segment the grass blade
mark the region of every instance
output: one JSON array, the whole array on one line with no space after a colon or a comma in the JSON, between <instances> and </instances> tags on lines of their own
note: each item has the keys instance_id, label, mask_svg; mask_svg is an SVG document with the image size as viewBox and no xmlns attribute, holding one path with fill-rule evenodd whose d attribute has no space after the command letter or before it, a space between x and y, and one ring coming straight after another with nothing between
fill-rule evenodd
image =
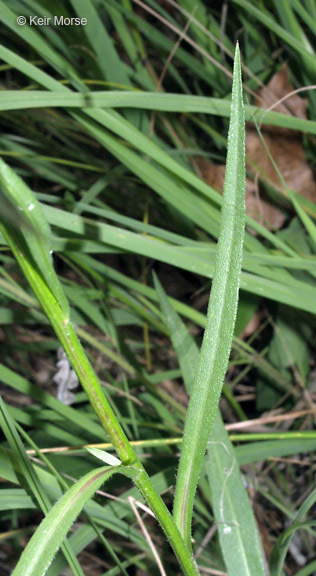
<instances>
[{"instance_id":1,"label":"grass blade","mask_svg":"<svg viewBox=\"0 0 316 576\"><path fill-rule=\"evenodd\" d=\"M232 111L228 142L228 150L220 233L214 279L210 299L206 327L197 370L188 409L176 487L174 507L174 518L188 546L191 546L191 522L194 498L200 470L215 415L228 362L234 327L237 308L243 244L245 215L245 152L244 145L245 131L239 49L237 44L235 56L234 77L232 99Z\"/></svg>"},{"instance_id":2,"label":"grass blade","mask_svg":"<svg viewBox=\"0 0 316 576\"><path fill-rule=\"evenodd\" d=\"M283 27L279 25L269 13L257 7L246 0L234 0L234 3L243 7L248 13L253 15L261 23L278 36L294 50L303 57L305 66L312 72L312 76L315 76L315 71L314 56L307 50L306 46Z\"/></svg>"},{"instance_id":3,"label":"grass blade","mask_svg":"<svg viewBox=\"0 0 316 576\"><path fill-rule=\"evenodd\" d=\"M316 245L316 227L311 217L305 212L300 203L295 197L292 191L287 188L287 192L297 213L303 224L311 239L314 244L314 248Z\"/></svg>"},{"instance_id":4,"label":"grass blade","mask_svg":"<svg viewBox=\"0 0 316 576\"><path fill-rule=\"evenodd\" d=\"M6 90L0 93L0 110L3 111L49 107L60 108L84 108L88 109L101 108L107 109L112 108L117 109L126 108L183 113L195 113L220 116L221 117L230 117L230 105L229 101L216 98L178 94L168 94L152 92L124 91L93 91L85 92L57 91L52 89L52 92L35 90L29 91ZM311 134L316 134L316 121L290 116L274 111L268 112L252 105L245 105L245 116L247 121L254 122L254 117L259 124L284 127L291 129L305 131ZM1 55L9 55L5 47L1 46L0 51Z\"/></svg>"},{"instance_id":5,"label":"grass blade","mask_svg":"<svg viewBox=\"0 0 316 576\"><path fill-rule=\"evenodd\" d=\"M119 472L131 478L135 477L139 472L132 468L122 467L102 467L87 474L68 490L44 519L30 541L22 555L13 573L13 576L42 576L45 572L50 564L58 548L61 544L72 524L83 508L86 503L94 494L106 480L116 472Z\"/></svg>"},{"instance_id":6,"label":"grass blade","mask_svg":"<svg viewBox=\"0 0 316 576\"><path fill-rule=\"evenodd\" d=\"M127 86L130 84L129 78L114 46L113 40L109 34L93 4L90 0L70 0L74 10L79 17L87 19L87 24L83 29L92 47L97 58L97 64L103 77L111 82Z\"/></svg>"},{"instance_id":7,"label":"grass blade","mask_svg":"<svg viewBox=\"0 0 316 576\"><path fill-rule=\"evenodd\" d=\"M26 453L22 442L16 429L15 424L10 415L0 395L0 426L4 433L17 460L19 466L19 470L23 475L32 494L38 505L44 513L48 513L51 508L51 503L43 485L38 476L34 466L31 463ZM72 569L75 576L83 576L83 571L68 541L66 539L61 545L64 555Z\"/></svg>"},{"instance_id":8,"label":"grass blade","mask_svg":"<svg viewBox=\"0 0 316 576\"><path fill-rule=\"evenodd\" d=\"M278 538L272 551L270 565L271 563L271 576L281 576L283 566L288 549L295 531L301 528L309 528L310 525L316 525L315 521L311 523L302 523L302 519L310 509L314 506L316 499L316 487L303 503L290 527L282 533L280 537Z\"/></svg>"}]
</instances>

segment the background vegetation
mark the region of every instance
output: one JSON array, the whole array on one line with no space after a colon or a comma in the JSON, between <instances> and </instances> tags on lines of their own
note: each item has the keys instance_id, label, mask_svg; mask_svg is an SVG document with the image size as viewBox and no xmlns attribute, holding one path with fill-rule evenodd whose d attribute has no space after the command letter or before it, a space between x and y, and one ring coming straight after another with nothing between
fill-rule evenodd
<instances>
[{"instance_id":1,"label":"background vegetation","mask_svg":"<svg viewBox=\"0 0 316 576\"><path fill-rule=\"evenodd\" d=\"M238 39L242 58L247 127L247 222L239 307L231 356L220 407L234 451L230 453L224 428L210 445L200 477L193 518L193 549L201 574L235 574L242 573L237 561L248 548L242 537L237 549L222 544L231 527L249 519L242 488L233 474L240 468L258 526L266 573L306 576L316 572L314 517L315 487L315 363L316 189L313 175L316 127L315 2L309 0L204 2L197 0L160 1L100 0L42 1L14 0L0 2L1 31L0 154L34 192L50 225L54 265L71 306L71 319L117 415L159 492L170 509L189 391L205 324L206 310L214 269L229 118L234 46ZM43 515L73 481L94 470L97 461L85 448L92 445L112 450L84 391L70 387L76 384L55 335L6 243L1 235L0 302L2 445L0 452L1 573L9 575ZM90 502L73 526L69 539L74 556L72 572L89 576L123 574L159 574L156 551L167 575L179 573L179 567L161 531L147 509L134 506L139 495L128 479L115 475ZM17 15L87 17L87 26L17 26ZM47 572L49 576L72 573L60 551ZM257 107L269 108L294 88L312 87L274 110L262 113ZM18 217L3 204L0 218L20 224ZM274 79L268 94L261 89Z\"/></svg>"}]
</instances>

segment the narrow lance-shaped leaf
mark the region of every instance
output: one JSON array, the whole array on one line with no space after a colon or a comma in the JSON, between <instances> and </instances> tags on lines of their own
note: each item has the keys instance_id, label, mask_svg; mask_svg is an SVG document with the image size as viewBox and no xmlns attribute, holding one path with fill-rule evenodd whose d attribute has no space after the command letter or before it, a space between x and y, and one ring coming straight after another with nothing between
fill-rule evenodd
<instances>
[{"instance_id":1,"label":"narrow lance-shaped leaf","mask_svg":"<svg viewBox=\"0 0 316 576\"><path fill-rule=\"evenodd\" d=\"M222 553L229 576L250 576L254 574L258 576L264 576L265 572L254 516L242 477L234 448L229 438L222 420L221 413L218 408L211 434L212 438L208 445L208 453L205 459L205 467L211 491L211 502L218 529ZM159 298L161 309L164 315L172 343L178 358L187 392L190 393L192 387L199 354L197 345L182 320L172 306L157 278L154 276L155 287Z\"/></svg>"},{"instance_id":2,"label":"narrow lance-shaped leaf","mask_svg":"<svg viewBox=\"0 0 316 576\"><path fill-rule=\"evenodd\" d=\"M116 472L121 473L131 478L135 478L140 473L132 467L102 467L87 474L69 489L46 516L31 539L23 553L13 573L13 576L42 576L46 571L59 547L74 521L88 501L106 480Z\"/></svg>"},{"instance_id":3,"label":"narrow lance-shaped leaf","mask_svg":"<svg viewBox=\"0 0 316 576\"><path fill-rule=\"evenodd\" d=\"M174 518L188 546L190 546L192 513L195 493L203 458L214 420L230 353L237 308L243 244L245 215L245 126L239 49L237 44L235 55L231 116L228 140L228 149L221 221L214 278L207 315L207 322L187 415L176 487L174 507Z\"/></svg>"}]
</instances>

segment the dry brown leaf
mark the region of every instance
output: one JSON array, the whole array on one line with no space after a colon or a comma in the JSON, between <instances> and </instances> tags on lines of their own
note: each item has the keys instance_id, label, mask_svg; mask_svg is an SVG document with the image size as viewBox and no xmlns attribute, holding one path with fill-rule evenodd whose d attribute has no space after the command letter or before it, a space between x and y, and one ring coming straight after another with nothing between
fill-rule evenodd
<instances>
[{"instance_id":1,"label":"dry brown leaf","mask_svg":"<svg viewBox=\"0 0 316 576\"><path fill-rule=\"evenodd\" d=\"M257 132L256 127L248 123L246 138L247 169L255 176L254 180L246 178L246 210L248 215L268 229L277 230L283 227L285 220L283 212L268 198L259 190L258 181L259 176L283 192L282 185ZM293 189L312 202L316 202L316 185L312 171L305 158L300 132L278 127L263 126L262 131L265 141L288 187ZM266 109L293 90L288 79L288 70L286 64L272 78L267 86L257 92L254 105ZM202 158L198 158L196 164L201 176L208 184L221 193L223 189L225 172L225 166L213 164ZM273 109L284 114L291 114L300 118L306 118L307 101L295 94ZM253 162L258 169L253 168Z\"/></svg>"},{"instance_id":2,"label":"dry brown leaf","mask_svg":"<svg viewBox=\"0 0 316 576\"><path fill-rule=\"evenodd\" d=\"M204 158L195 158L195 164L197 167L201 177L204 180L215 190L220 193L222 193L223 189L225 173L225 165L213 164Z\"/></svg>"},{"instance_id":3,"label":"dry brown leaf","mask_svg":"<svg viewBox=\"0 0 316 576\"><path fill-rule=\"evenodd\" d=\"M241 340L247 340L258 329L261 323L262 319L262 314L260 311L256 311L255 313L242 332L238 335Z\"/></svg>"},{"instance_id":4,"label":"dry brown leaf","mask_svg":"<svg viewBox=\"0 0 316 576\"><path fill-rule=\"evenodd\" d=\"M257 183L252 181L250 178L246 178L246 210L247 214L267 228L272 229L278 229L282 227L285 219L283 213L268 200L259 195ZM224 184L225 170L225 165L219 165L213 164L202 158L196 160L201 177L213 188L220 193L222 192Z\"/></svg>"},{"instance_id":5,"label":"dry brown leaf","mask_svg":"<svg viewBox=\"0 0 316 576\"><path fill-rule=\"evenodd\" d=\"M295 190L310 201L315 202L316 198L316 185L312 171L306 160L302 143L301 133L286 128L263 126L262 131L266 144L288 187ZM252 125L247 125L246 150L249 170L254 172L254 168L250 166L251 161L257 165L259 174L263 174L266 179L276 187L283 191L279 178L258 135L256 128ZM267 109L294 89L289 82L287 67L285 63L280 70L272 78L267 86L257 92L257 97L253 105ZM307 101L296 94L274 107L275 111L296 116L300 118L306 118Z\"/></svg>"}]
</instances>

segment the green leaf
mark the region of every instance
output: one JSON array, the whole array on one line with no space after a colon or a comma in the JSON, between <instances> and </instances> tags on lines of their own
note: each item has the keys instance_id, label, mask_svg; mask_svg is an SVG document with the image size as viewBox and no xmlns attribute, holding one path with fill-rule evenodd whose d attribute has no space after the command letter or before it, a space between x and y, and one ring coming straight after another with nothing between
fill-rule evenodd
<instances>
[{"instance_id":1,"label":"green leaf","mask_svg":"<svg viewBox=\"0 0 316 576\"><path fill-rule=\"evenodd\" d=\"M241 6L250 14L257 18L260 23L264 25L278 36L303 58L306 68L308 67L311 72L313 77L315 78L315 65L314 54L311 54L309 50L303 42L299 40L284 28L277 23L275 17L271 16L267 11L252 4L247 0L233 0L234 3Z\"/></svg>"},{"instance_id":2,"label":"green leaf","mask_svg":"<svg viewBox=\"0 0 316 576\"><path fill-rule=\"evenodd\" d=\"M308 233L312 241L314 246L314 251L316 246L316 227L313 221L309 215L305 212L300 203L295 197L292 190L287 188L287 194L289 195L293 205L304 226Z\"/></svg>"},{"instance_id":3,"label":"green leaf","mask_svg":"<svg viewBox=\"0 0 316 576\"><path fill-rule=\"evenodd\" d=\"M297 572L296 576L309 576L315 573L316 567L316 560L314 560L303 568L298 572Z\"/></svg>"},{"instance_id":4,"label":"green leaf","mask_svg":"<svg viewBox=\"0 0 316 576\"><path fill-rule=\"evenodd\" d=\"M174 517L187 545L191 546L191 522L194 498L200 470L216 412L229 357L233 334L237 308L243 245L245 216L245 124L242 97L242 86L239 49L237 44L235 58L231 117L228 141L228 149L220 231L215 271L208 310L207 321L197 370L188 408L176 487L174 507Z\"/></svg>"},{"instance_id":5,"label":"green leaf","mask_svg":"<svg viewBox=\"0 0 316 576\"><path fill-rule=\"evenodd\" d=\"M118 472L130 478L135 478L140 472L130 467L114 467L109 469L108 467L102 467L87 474L66 492L44 519L38 528L21 556L12 576L42 576L45 572L53 559L56 552L70 528L72 524L80 513L85 505L93 496L103 483L115 473Z\"/></svg>"},{"instance_id":6,"label":"green leaf","mask_svg":"<svg viewBox=\"0 0 316 576\"><path fill-rule=\"evenodd\" d=\"M265 571L254 516L249 499L240 471L234 448L229 439L218 410L211 435L211 440L208 444L208 456L206 462L206 469L212 494L212 504L217 524L222 551L229 576L254 576L265 576Z\"/></svg>"},{"instance_id":7,"label":"green leaf","mask_svg":"<svg viewBox=\"0 0 316 576\"><path fill-rule=\"evenodd\" d=\"M154 273L154 282L156 291L158 296L161 309L164 315L165 320L170 333L170 337L175 351L177 355L181 369L186 390L188 394L190 394L194 381L194 377L198 361L199 353L197 345L188 331L185 325L169 301L156 275Z\"/></svg>"},{"instance_id":8,"label":"green leaf","mask_svg":"<svg viewBox=\"0 0 316 576\"><path fill-rule=\"evenodd\" d=\"M31 258L44 279L48 287L61 307L65 318L69 318L69 306L53 268L50 235L50 229L42 211L40 204L31 190L17 174L0 158L0 200L10 206L9 219L6 212L1 216L0 227L14 252L19 254L21 260Z\"/></svg>"},{"instance_id":9,"label":"green leaf","mask_svg":"<svg viewBox=\"0 0 316 576\"><path fill-rule=\"evenodd\" d=\"M24 489L10 488L12 489L1 489L0 494L0 510L2 511L6 510L36 509L36 506L32 498L28 495Z\"/></svg>"},{"instance_id":10,"label":"green leaf","mask_svg":"<svg viewBox=\"0 0 316 576\"><path fill-rule=\"evenodd\" d=\"M240 445L235 448L238 460L240 465L245 465L254 462L258 462L275 457L284 457L290 455L301 453L310 453L316 450L316 439L305 438L299 433L297 433L298 437L296 438L289 438L285 436L283 440L276 440L256 442Z\"/></svg>"},{"instance_id":11,"label":"green leaf","mask_svg":"<svg viewBox=\"0 0 316 576\"><path fill-rule=\"evenodd\" d=\"M229 576L251 575L261 576L265 574L263 564L257 530L249 499L243 482L234 448L229 438L222 420L220 410L218 410L215 419L211 436L212 440L208 444L208 453L205 459L205 465L212 496L211 501L219 533L221 547ZM199 355L197 346L188 330L168 300L157 278L154 277L155 286L170 334L171 339L180 364L187 392L190 393L193 383Z\"/></svg>"},{"instance_id":12,"label":"green leaf","mask_svg":"<svg viewBox=\"0 0 316 576\"><path fill-rule=\"evenodd\" d=\"M87 23L83 28L83 32L87 37L95 53L97 64L101 72L103 77L111 82L119 83L126 86L130 84L129 78L125 70L123 63L119 57L115 48L113 40L109 34L91 0L71 0L72 7L76 14L81 18L87 18Z\"/></svg>"},{"instance_id":13,"label":"green leaf","mask_svg":"<svg viewBox=\"0 0 316 576\"><path fill-rule=\"evenodd\" d=\"M101 460L107 464L111 466L117 466L121 465L121 461L117 458L111 454L105 451L92 447L91 448L87 448L88 452L89 452L97 458Z\"/></svg>"},{"instance_id":14,"label":"green leaf","mask_svg":"<svg viewBox=\"0 0 316 576\"><path fill-rule=\"evenodd\" d=\"M303 503L296 515L295 519L289 528L284 531L278 538L272 551L270 563L271 569L271 576L281 576L283 566L288 549L295 531L301 528L307 528L311 525L309 523L302 523L302 519L306 514L314 505L316 501L316 487ZM315 519L313 524L316 524Z\"/></svg>"},{"instance_id":15,"label":"green leaf","mask_svg":"<svg viewBox=\"0 0 316 576\"><path fill-rule=\"evenodd\" d=\"M46 514L51 508L51 503L46 491L39 478L34 466L30 461L27 455L22 442L16 429L15 424L9 413L5 404L0 395L0 426L4 433L16 458L19 472L23 474L29 488L42 511ZM83 576L83 572L79 563L67 539L62 545L63 552L68 562L76 576Z\"/></svg>"},{"instance_id":16,"label":"green leaf","mask_svg":"<svg viewBox=\"0 0 316 576\"><path fill-rule=\"evenodd\" d=\"M282 306L280 305L277 318L274 325L274 334L272 339L268 356L269 360L280 370L292 366L296 366L302 379L305 380L309 371L309 358L310 354L308 349L308 345L311 335L311 328L303 317L298 324L298 315L293 313L293 309Z\"/></svg>"},{"instance_id":17,"label":"green leaf","mask_svg":"<svg viewBox=\"0 0 316 576\"><path fill-rule=\"evenodd\" d=\"M81 93L58 91L51 90L51 92L35 90L27 92L23 91L7 90L0 93L0 111L49 107L92 108L126 108L184 113L196 113L229 117L230 113L230 102L222 99L180 94L165 94L160 92L120 91L89 91ZM252 122L255 116L257 122L307 132L311 134L316 134L316 122L272 111L268 112L258 107L247 105L245 109L246 120ZM4 47L0 47L0 54L5 55Z\"/></svg>"}]
</instances>

